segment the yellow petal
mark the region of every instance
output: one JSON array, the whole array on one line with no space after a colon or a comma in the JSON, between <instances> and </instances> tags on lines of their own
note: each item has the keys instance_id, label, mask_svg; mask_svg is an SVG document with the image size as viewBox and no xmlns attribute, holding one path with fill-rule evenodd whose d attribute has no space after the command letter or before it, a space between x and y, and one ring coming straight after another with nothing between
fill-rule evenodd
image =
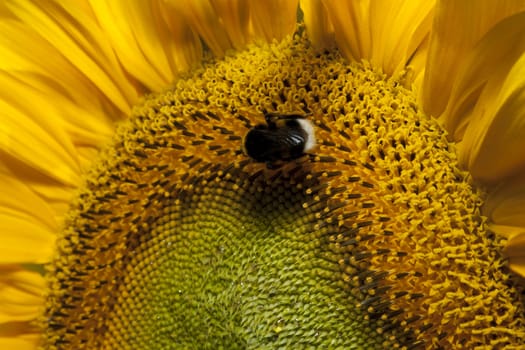
<instances>
[{"instance_id":1,"label":"yellow petal","mask_svg":"<svg viewBox=\"0 0 525 350\"><path fill-rule=\"evenodd\" d=\"M0 166L0 175L2 199L0 202L0 207L4 206L10 208L37 208L41 211L33 214L37 219L44 215L48 221L52 219L60 222L59 218L67 209L69 205L74 191L73 187L66 186L62 183L53 180L31 167L15 159L8 156L4 152ZM10 193L12 190L18 195L3 195L3 193ZM45 203L50 209L44 209L39 203ZM54 224L52 231L56 231L57 224Z\"/></svg>"},{"instance_id":2,"label":"yellow petal","mask_svg":"<svg viewBox=\"0 0 525 350\"><path fill-rule=\"evenodd\" d=\"M316 48L320 50L335 46L334 28L328 16L326 9L321 0L300 0L300 6L303 13L305 25L309 38Z\"/></svg>"},{"instance_id":3,"label":"yellow petal","mask_svg":"<svg viewBox=\"0 0 525 350\"><path fill-rule=\"evenodd\" d=\"M486 111L493 109L496 97L500 92L504 80L513 66L525 50L525 40L515 40L515 38L522 38L525 34L525 28L522 24L525 19L525 14L520 13L503 20L493 27L479 42L465 58L464 69L460 70L452 88L450 97L447 103L446 109L440 117L445 128L451 133L454 140L458 141L462 139L471 121L487 124L486 120L492 116Z\"/></svg>"},{"instance_id":4,"label":"yellow petal","mask_svg":"<svg viewBox=\"0 0 525 350\"><path fill-rule=\"evenodd\" d=\"M10 168L17 167L21 163L60 183L72 187L78 184L80 171L87 166L86 160L79 157L79 148L90 148L95 150L110 139L114 129L114 124L105 113L112 108L106 108L95 101L91 101L80 106L69 98L65 93L50 86L48 81L37 75L19 74L9 75L0 73L0 92L4 101L0 102L3 107L0 113L2 120L0 127L0 144L5 156L2 161Z\"/></svg>"},{"instance_id":5,"label":"yellow petal","mask_svg":"<svg viewBox=\"0 0 525 350\"><path fill-rule=\"evenodd\" d=\"M377 66L382 67L383 71L390 75L403 69L408 61L415 53L417 49L430 32L434 3L434 1L426 1L418 2L402 0L393 1L389 0L383 1L373 1L371 9L371 26L372 50L370 61Z\"/></svg>"},{"instance_id":6,"label":"yellow petal","mask_svg":"<svg viewBox=\"0 0 525 350\"><path fill-rule=\"evenodd\" d=\"M0 198L0 207L2 212L9 210L21 213L21 215L27 215L32 217L32 222L38 222L44 227L50 230L54 230L58 227L55 217L55 212L51 209L46 201L35 193L30 187L30 184L12 176L11 174L4 174L0 172L0 191L2 195Z\"/></svg>"},{"instance_id":7,"label":"yellow petal","mask_svg":"<svg viewBox=\"0 0 525 350\"><path fill-rule=\"evenodd\" d=\"M515 272L525 277L525 172L518 175L513 179L500 184L500 186L489 194L483 207L483 214L489 218L489 226L491 230L498 234L508 238L504 253L509 257L509 266Z\"/></svg>"},{"instance_id":8,"label":"yellow petal","mask_svg":"<svg viewBox=\"0 0 525 350\"><path fill-rule=\"evenodd\" d=\"M25 270L21 267L0 265L0 338L2 335L2 324L9 322L17 322L30 321L38 317L42 309L43 292L45 289L45 281L43 276L37 272Z\"/></svg>"},{"instance_id":9,"label":"yellow petal","mask_svg":"<svg viewBox=\"0 0 525 350\"><path fill-rule=\"evenodd\" d=\"M107 35L117 56L127 70L151 91L158 91L172 79L174 75L165 55L159 53L163 51L153 24L150 2L142 1L138 2L114 0L116 1L91 1L90 3L101 28ZM156 56L151 54L153 46L158 50ZM145 41L144 37L149 37Z\"/></svg>"},{"instance_id":10,"label":"yellow petal","mask_svg":"<svg viewBox=\"0 0 525 350\"><path fill-rule=\"evenodd\" d=\"M298 0L266 0L264 1L252 1L250 4L250 8L251 18L253 22L255 36L264 38L267 41L274 39L280 40L294 32L297 22L297 16Z\"/></svg>"},{"instance_id":11,"label":"yellow petal","mask_svg":"<svg viewBox=\"0 0 525 350\"><path fill-rule=\"evenodd\" d=\"M38 341L40 336L36 334L29 337L14 337L11 335L7 337L2 337L2 326L0 323L0 349L27 350L33 350L37 348Z\"/></svg>"},{"instance_id":12,"label":"yellow petal","mask_svg":"<svg viewBox=\"0 0 525 350\"><path fill-rule=\"evenodd\" d=\"M108 37L115 52L125 69L146 87L150 91L160 91L173 81L177 72L189 67L189 62L184 62L181 67L180 63L186 56L185 51L193 51L200 48L200 43L197 36L184 37L184 41L180 42L176 41L177 37L173 35L171 29L180 25L187 25L180 19L172 18L175 22L170 27L163 20L162 14L173 9L168 6L160 7L161 3L146 1L89 1L101 28Z\"/></svg>"},{"instance_id":13,"label":"yellow petal","mask_svg":"<svg viewBox=\"0 0 525 350\"><path fill-rule=\"evenodd\" d=\"M370 58L371 52L370 19L369 8L370 10L370 1L349 1L349 2L334 0L327 0L323 2L330 20L334 28L336 42L340 50L346 58L359 61L362 59Z\"/></svg>"},{"instance_id":14,"label":"yellow petal","mask_svg":"<svg viewBox=\"0 0 525 350\"><path fill-rule=\"evenodd\" d=\"M504 226L521 228L525 232L525 173L520 173L515 179L504 182L489 194L483 206L483 214L488 217L490 222L495 225L500 225L505 236L509 237L509 233L516 234ZM500 232L496 226L494 231Z\"/></svg>"},{"instance_id":15,"label":"yellow petal","mask_svg":"<svg viewBox=\"0 0 525 350\"><path fill-rule=\"evenodd\" d=\"M173 11L177 12L182 14L184 18L194 31L199 34L215 56L223 56L226 50L232 48L232 44L229 38L228 34L215 10L211 1L206 0L188 1L171 0L169 3L173 7Z\"/></svg>"},{"instance_id":16,"label":"yellow petal","mask_svg":"<svg viewBox=\"0 0 525 350\"><path fill-rule=\"evenodd\" d=\"M488 225L490 230L498 234L499 235L509 239L524 232L525 231L525 227L519 226L514 226L502 225L494 224L489 222Z\"/></svg>"},{"instance_id":17,"label":"yellow petal","mask_svg":"<svg viewBox=\"0 0 525 350\"><path fill-rule=\"evenodd\" d=\"M44 263L49 261L52 255L55 241L51 231L34 220L32 216L13 211L3 211L0 215L0 229L2 233L0 236L0 263L12 263L31 262Z\"/></svg>"},{"instance_id":18,"label":"yellow petal","mask_svg":"<svg viewBox=\"0 0 525 350\"><path fill-rule=\"evenodd\" d=\"M0 58L0 68L12 75L40 77L47 80L48 84L58 91L66 91L72 100L82 105L87 101L93 101L93 89L90 85L88 79L80 72L52 46L46 41L36 32L26 25L17 21L7 20L0 20L0 30L3 35L0 35L0 47L2 51ZM31 43L31 45L20 45L20 42L25 43ZM100 91L96 93L100 96Z\"/></svg>"},{"instance_id":19,"label":"yellow petal","mask_svg":"<svg viewBox=\"0 0 525 350\"><path fill-rule=\"evenodd\" d=\"M347 2L335 0L325 0L324 3L334 28L337 44L347 58L357 60L365 59L370 61L374 66L382 68L385 73L391 75L403 69L421 45L430 31L434 1L417 2L402 0L393 1L389 0L379 1L355 1Z\"/></svg>"},{"instance_id":20,"label":"yellow petal","mask_svg":"<svg viewBox=\"0 0 525 350\"><path fill-rule=\"evenodd\" d=\"M508 262L510 269L519 275L525 278L525 230L520 234L515 236L508 241L504 252L508 258Z\"/></svg>"},{"instance_id":21,"label":"yellow petal","mask_svg":"<svg viewBox=\"0 0 525 350\"><path fill-rule=\"evenodd\" d=\"M222 19L222 23L230 41L234 48L241 49L249 42L251 33L250 32L250 22L249 3L243 0L223 0L212 2L213 7L218 16Z\"/></svg>"},{"instance_id":22,"label":"yellow petal","mask_svg":"<svg viewBox=\"0 0 525 350\"><path fill-rule=\"evenodd\" d=\"M243 1L239 0L209 0L187 1L170 0L169 3L177 13L181 13L194 32L198 33L215 56L223 56L228 49L233 48L239 49L254 38L262 38L269 42L273 39L281 40L285 35L293 34L297 21L297 10L298 0Z\"/></svg>"},{"instance_id":23,"label":"yellow petal","mask_svg":"<svg viewBox=\"0 0 525 350\"><path fill-rule=\"evenodd\" d=\"M90 12L82 8L75 2L46 1L37 3L28 1L12 1L7 4L12 13L40 36L42 41L46 41L55 49L66 58L68 62L80 72L84 77L90 81L116 106L122 111L127 114L130 108L137 100L137 93L132 83L126 76L109 43L104 32L100 29L94 19L89 16ZM12 45L12 50L16 51L18 46L26 50L32 48L33 42L22 43L18 37L3 33L13 38L17 38L17 42ZM46 57L44 51L41 57ZM59 70L54 73L58 74Z\"/></svg>"},{"instance_id":24,"label":"yellow petal","mask_svg":"<svg viewBox=\"0 0 525 350\"><path fill-rule=\"evenodd\" d=\"M524 277L525 277L525 257L513 257L509 258L509 266L511 270L520 275Z\"/></svg>"},{"instance_id":25,"label":"yellow petal","mask_svg":"<svg viewBox=\"0 0 525 350\"><path fill-rule=\"evenodd\" d=\"M492 182L513 176L519 171L525 168L525 53L516 61L502 83L500 81L501 77L496 76L493 80L488 82L473 113L469 126L466 130L462 141L459 145L459 158L464 167L468 168L474 178L486 182ZM525 12L520 18L525 21ZM522 40L523 49L525 49L525 40ZM523 32L525 36L525 25Z\"/></svg>"},{"instance_id":26,"label":"yellow petal","mask_svg":"<svg viewBox=\"0 0 525 350\"><path fill-rule=\"evenodd\" d=\"M368 1L335 1L322 1L325 7L329 18L334 28L335 35L335 39L339 48L345 57L352 60L358 61L362 58L369 58L370 54L370 40L369 25L370 17L368 11L369 4Z\"/></svg>"},{"instance_id":27,"label":"yellow petal","mask_svg":"<svg viewBox=\"0 0 525 350\"><path fill-rule=\"evenodd\" d=\"M196 32L191 28L189 24L180 12L174 10L174 8L168 1L163 3L158 3L159 6L155 8L157 20L162 20L168 30L161 33L163 35L168 35L169 37L164 39L165 54L173 67L172 69L178 72L187 70L196 66L201 62L203 55L203 50L200 38Z\"/></svg>"},{"instance_id":28,"label":"yellow petal","mask_svg":"<svg viewBox=\"0 0 525 350\"><path fill-rule=\"evenodd\" d=\"M408 66L410 68L408 74L413 74L414 76L408 81L412 81L413 87L417 93L417 99L420 104L422 100L422 88L424 79L427 55L428 55L429 41L429 35L426 38L417 49L414 55L410 60Z\"/></svg>"},{"instance_id":29,"label":"yellow petal","mask_svg":"<svg viewBox=\"0 0 525 350\"><path fill-rule=\"evenodd\" d=\"M48 177L68 186L74 186L78 183L79 177L79 165L76 159L61 141L65 138L63 130L61 130L52 123L39 123L28 117L12 106L0 101L0 118L2 122L0 125L0 148L3 155L2 162L23 162L29 167L37 170ZM43 115L50 115L43 112Z\"/></svg>"},{"instance_id":30,"label":"yellow petal","mask_svg":"<svg viewBox=\"0 0 525 350\"><path fill-rule=\"evenodd\" d=\"M45 108L34 109L34 100L32 104L25 103L33 96L25 96L29 93L39 95L39 102L51 106L51 110L57 113L53 118L61 117L70 124L81 125L87 130L97 123L95 135L103 135L107 134L108 125L114 121L123 118L123 113L112 103L80 72L73 66L56 50L27 26L13 21L0 21L0 31L5 35L0 35L0 49L2 53L0 59L1 79L9 80L9 84L16 86L23 93L14 94L11 90L15 88L7 85L6 81L0 84L3 96L12 96L24 112L49 122L49 116L44 114ZM31 45L20 45L18 42L31 43ZM124 107L129 110L129 105Z\"/></svg>"},{"instance_id":31,"label":"yellow petal","mask_svg":"<svg viewBox=\"0 0 525 350\"><path fill-rule=\"evenodd\" d=\"M481 37L490 30L492 26L504 18L525 9L525 2L518 0L495 1L489 0L465 0L459 1L447 0L438 2L436 7L429 51L429 57L426 68L424 84L423 99L424 108L427 114L437 117L443 113L447 105L456 78L459 72L468 67L464 60Z\"/></svg>"},{"instance_id":32,"label":"yellow petal","mask_svg":"<svg viewBox=\"0 0 525 350\"><path fill-rule=\"evenodd\" d=\"M506 255L510 257L521 257L525 258L525 227L524 227L522 232L509 239L507 246L505 250Z\"/></svg>"}]
</instances>

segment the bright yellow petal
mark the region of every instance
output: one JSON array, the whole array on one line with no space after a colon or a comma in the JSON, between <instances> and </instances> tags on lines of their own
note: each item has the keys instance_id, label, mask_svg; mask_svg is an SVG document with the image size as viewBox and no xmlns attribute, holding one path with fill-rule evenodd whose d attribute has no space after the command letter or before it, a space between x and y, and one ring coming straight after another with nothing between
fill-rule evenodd
<instances>
[{"instance_id":1,"label":"bright yellow petal","mask_svg":"<svg viewBox=\"0 0 525 350\"><path fill-rule=\"evenodd\" d=\"M90 104L100 92L95 90L86 77L80 72L58 51L41 37L38 33L25 24L11 20L0 20L0 30L3 35L0 35L0 47L2 54L0 57L0 68L13 76L19 76L40 77L41 81L46 81L57 91L63 92L67 91L68 96L74 101L80 105L85 105L88 100ZM19 43L32 43L23 45Z\"/></svg>"},{"instance_id":2,"label":"bright yellow petal","mask_svg":"<svg viewBox=\"0 0 525 350\"><path fill-rule=\"evenodd\" d=\"M49 230L53 231L57 229L56 214L46 201L42 197L38 195L30 188L31 184L30 183L26 183L17 178L15 178L10 174L5 174L0 172L0 186L2 195L0 198L0 207L2 211L9 210L19 212L23 215L28 215L32 217L34 222L38 222Z\"/></svg>"},{"instance_id":3,"label":"bright yellow petal","mask_svg":"<svg viewBox=\"0 0 525 350\"><path fill-rule=\"evenodd\" d=\"M201 40L197 33L189 26L182 14L174 10L173 6L166 2L162 3L157 3L158 7L155 8L157 20L162 20L168 30L162 32L161 35L167 35L170 37L164 39L164 44L165 54L170 62L170 65L174 66L173 70L181 71L185 71L198 65L201 61L203 57L203 49L201 44Z\"/></svg>"},{"instance_id":4,"label":"bright yellow petal","mask_svg":"<svg viewBox=\"0 0 525 350\"><path fill-rule=\"evenodd\" d=\"M41 124L28 117L12 106L0 100L0 117L2 121L0 125L0 148L4 154L26 164L30 167L37 170L48 177L68 186L73 186L78 183L79 175L79 165L77 161L63 145L60 140L65 138L64 131L57 127L56 124L50 123ZM9 161L4 155L2 162ZM50 116L44 112L43 115Z\"/></svg>"},{"instance_id":5,"label":"bright yellow petal","mask_svg":"<svg viewBox=\"0 0 525 350\"><path fill-rule=\"evenodd\" d=\"M492 223L489 222L488 225L490 230L496 233L501 236L508 238L511 238L517 235L522 234L525 230L525 228L520 226L516 226L500 225Z\"/></svg>"},{"instance_id":6,"label":"bright yellow petal","mask_svg":"<svg viewBox=\"0 0 525 350\"><path fill-rule=\"evenodd\" d=\"M503 229L501 232L508 237L510 232L513 236L516 232L506 230L504 226L520 228L525 232L525 173L520 173L515 179L504 182L496 189L489 194L483 207L483 214L489 218L489 221L495 225L501 225ZM499 233L498 226L493 228Z\"/></svg>"},{"instance_id":7,"label":"bright yellow petal","mask_svg":"<svg viewBox=\"0 0 525 350\"><path fill-rule=\"evenodd\" d=\"M7 337L2 337L1 328L2 330L2 326L0 323L0 349L25 350L33 350L37 348L39 336L36 334L30 337L15 337L11 336Z\"/></svg>"},{"instance_id":8,"label":"bright yellow petal","mask_svg":"<svg viewBox=\"0 0 525 350\"><path fill-rule=\"evenodd\" d=\"M513 180L509 180L501 184L489 194L483 207L483 214L489 218L489 225L490 229L499 235L509 238L504 252L509 258L509 266L515 272L525 277L525 172L516 176Z\"/></svg>"},{"instance_id":9,"label":"bright yellow petal","mask_svg":"<svg viewBox=\"0 0 525 350\"><path fill-rule=\"evenodd\" d=\"M12 159L9 159L9 166L0 162L0 175L2 199L0 202L0 211L5 210L20 210L23 212L28 209L37 208L43 213L32 213L34 220L39 220L42 215L48 215L42 222L47 224L50 220L55 220L59 222L62 215L68 209L73 193L72 188L67 187L57 182L50 181L50 179L20 162L16 162ZM13 189L20 192L17 195L7 196ZM57 225L54 225L51 231L55 234ZM5 179L11 179L16 182L13 184ZM44 202L49 208L39 205ZM49 215L50 211L53 215Z\"/></svg>"},{"instance_id":10,"label":"bright yellow petal","mask_svg":"<svg viewBox=\"0 0 525 350\"><path fill-rule=\"evenodd\" d=\"M32 190L46 200L56 213L62 213L66 210L74 188L79 184L81 170L87 168L99 146L109 139L113 132L115 120L122 119L123 113L85 76L57 50L32 29L31 25L3 18L0 22L2 33L0 37L0 50L4 53L0 57L0 93L2 97L0 117L0 145L1 151L0 172L15 177L30 186Z\"/></svg>"},{"instance_id":11,"label":"bright yellow petal","mask_svg":"<svg viewBox=\"0 0 525 350\"><path fill-rule=\"evenodd\" d=\"M459 71L452 88L450 97L445 110L440 118L445 127L456 141L461 140L472 119L474 123L478 122L487 125L487 120L492 117L487 111L494 108L496 97L500 92L504 80L513 66L525 50L525 40L515 40L515 38L522 38L525 34L525 27L523 23L525 15L520 13L503 20L492 28L478 43L465 58L464 70Z\"/></svg>"},{"instance_id":12,"label":"bright yellow petal","mask_svg":"<svg viewBox=\"0 0 525 350\"><path fill-rule=\"evenodd\" d=\"M443 113L446 107L457 76L461 70L466 69L465 59L479 39L495 24L504 18L525 9L525 2L521 0L506 0L502 1L482 0L464 0L460 1L450 0L437 2L429 51L429 57L426 68L424 84L423 99L424 108L427 114L437 117ZM505 41L505 45L509 45L509 42Z\"/></svg>"},{"instance_id":13,"label":"bright yellow petal","mask_svg":"<svg viewBox=\"0 0 525 350\"><path fill-rule=\"evenodd\" d=\"M219 57L223 56L228 49L234 48L239 49L256 38L262 38L267 41L275 39L280 40L285 36L293 33L297 23L297 10L298 0L243 1L239 0L209 0L187 1L170 0L169 4L173 7L175 13L180 13L188 24L202 39L214 55Z\"/></svg>"},{"instance_id":14,"label":"bright yellow petal","mask_svg":"<svg viewBox=\"0 0 525 350\"><path fill-rule=\"evenodd\" d=\"M459 145L459 157L462 164L468 169L475 179L487 182L492 182L513 176L520 170L525 168L525 54L523 54L509 72L505 81L501 84L498 77L488 82L473 113L473 117L465 133L462 141ZM525 20L525 13L520 16L521 20ZM525 40L522 41L523 48L525 53ZM523 26L523 34L525 38L525 26Z\"/></svg>"},{"instance_id":15,"label":"bright yellow petal","mask_svg":"<svg viewBox=\"0 0 525 350\"><path fill-rule=\"evenodd\" d=\"M47 42L56 50L65 57L70 64L81 72L84 77L90 81L116 106L127 115L131 107L137 100L137 91L125 74L120 63L115 56L113 50L104 33L87 11L74 2L46 1L37 3L29 1L13 1L8 3L9 8L15 16L32 28L41 37L39 41ZM19 37L10 35L8 36L18 40L12 44L12 51L25 50L32 47L33 42L21 43ZM43 51L40 58L46 57ZM59 70L53 72L58 75Z\"/></svg>"},{"instance_id":16,"label":"bright yellow petal","mask_svg":"<svg viewBox=\"0 0 525 350\"><path fill-rule=\"evenodd\" d=\"M334 28L336 42L340 50L346 58L359 61L362 59L370 58L371 52L370 19L369 9L370 7L370 1L349 1L349 2L334 0L327 0L323 2L331 22Z\"/></svg>"},{"instance_id":17,"label":"bright yellow petal","mask_svg":"<svg viewBox=\"0 0 525 350\"><path fill-rule=\"evenodd\" d=\"M79 151L86 148L95 149L110 138L114 130L114 119L121 119L122 114L101 95L96 89L90 88L91 84L78 75L78 72L65 62L56 61L52 58L46 61L49 65L39 67L16 57L12 61L20 63L20 71L7 68L9 72L0 73L0 93L4 102L10 105L1 110L7 120L2 130L8 134L2 137L5 144L9 138L21 139L23 134L19 135L15 131L23 132L23 128L9 129L7 124L9 119L16 123L24 123L23 119L30 119L30 123L36 124L54 140L49 146L51 150L54 143L62 150L62 160L67 161L78 176L78 167L85 167L85 159L80 159ZM56 84L44 75L53 74L54 69L59 72L64 73L68 78L58 79ZM50 177L55 177L59 175L46 163L43 170L51 171ZM71 80L71 76L77 76L78 81ZM40 47L35 42L34 47ZM0 22L0 26L6 24ZM6 37L1 36L0 40ZM46 162L42 157L41 161Z\"/></svg>"},{"instance_id":18,"label":"bright yellow petal","mask_svg":"<svg viewBox=\"0 0 525 350\"><path fill-rule=\"evenodd\" d=\"M91 6L101 28L111 40L114 51L127 70L151 91L157 91L166 86L174 75L164 54L151 55L152 48L163 51L153 24L150 2L144 1L90 1ZM149 37L145 41L144 37Z\"/></svg>"},{"instance_id":19,"label":"bright yellow petal","mask_svg":"<svg viewBox=\"0 0 525 350\"><path fill-rule=\"evenodd\" d=\"M334 28L328 16L326 9L321 0L300 0L300 6L303 13L305 25L309 38L316 48L320 50L335 46Z\"/></svg>"},{"instance_id":20,"label":"bright yellow petal","mask_svg":"<svg viewBox=\"0 0 525 350\"><path fill-rule=\"evenodd\" d=\"M111 121L104 114L104 110L109 110L92 100L83 108L72 101L60 91L53 90L48 81L37 75L22 74L17 78L4 74L0 74L0 92L3 98L0 116L3 120L0 124L0 143L3 155L1 162L15 173L24 166L28 169L32 168L47 178L72 188L78 185L80 170L84 168L90 163L83 155L93 152L111 137L114 127ZM28 171L22 171L20 175L25 178Z\"/></svg>"},{"instance_id":21,"label":"bright yellow petal","mask_svg":"<svg viewBox=\"0 0 525 350\"><path fill-rule=\"evenodd\" d=\"M213 1L212 6L219 17L223 19L222 24L233 47L239 49L243 48L249 42L251 33L250 32L250 16L248 3L243 0L222 0L220 1Z\"/></svg>"},{"instance_id":22,"label":"bright yellow petal","mask_svg":"<svg viewBox=\"0 0 525 350\"><path fill-rule=\"evenodd\" d=\"M330 19L333 24L338 46L347 58L357 60L365 59L370 61L374 66L382 68L385 73L392 75L402 70L407 64L428 35L431 26L434 1L415 2L403 0L365 1L351 1L347 2L335 0L324 1Z\"/></svg>"},{"instance_id":23,"label":"bright yellow petal","mask_svg":"<svg viewBox=\"0 0 525 350\"><path fill-rule=\"evenodd\" d=\"M23 269L22 267L8 266L0 266L0 338L2 334L2 324L9 322L20 322L33 320L39 315L42 310L42 299L45 288L45 281L43 277L40 273Z\"/></svg>"},{"instance_id":24,"label":"bright yellow petal","mask_svg":"<svg viewBox=\"0 0 525 350\"><path fill-rule=\"evenodd\" d=\"M525 257L510 257L509 260L509 266L513 271L519 275L524 276L525 276Z\"/></svg>"},{"instance_id":25,"label":"bright yellow petal","mask_svg":"<svg viewBox=\"0 0 525 350\"><path fill-rule=\"evenodd\" d=\"M146 87L150 91L159 91L166 88L173 80L178 72L187 68L191 62L181 63L186 56L186 51L200 51L200 45L199 38L194 35L184 37L184 41L176 41L177 37L172 33L172 29L187 26L180 15L176 18L172 18L171 28L163 20L162 14L173 9L167 5L161 8L159 2L143 1L116 1L90 1L91 6L101 28L108 37L115 52L125 69ZM195 54L188 57L194 58ZM165 15L168 19L170 15Z\"/></svg>"},{"instance_id":26,"label":"bright yellow petal","mask_svg":"<svg viewBox=\"0 0 525 350\"><path fill-rule=\"evenodd\" d=\"M42 301L45 288L45 282L41 273L32 270L32 268L25 268L21 266L10 266L2 265L0 268L0 349L14 349L18 350L29 349L34 350L40 338L39 331L33 321L41 315L43 305Z\"/></svg>"},{"instance_id":27,"label":"bright yellow petal","mask_svg":"<svg viewBox=\"0 0 525 350\"><path fill-rule=\"evenodd\" d=\"M174 12L181 13L187 22L194 31L199 34L211 51L216 56L223 56L226 50L233 47L228 35L228 33L224 27L211 2L207 0L187 1L172 0L168 3L173 6Z\"/></svg>"},{"instance_id":28,"label":"bright yellow petal","mask_svg":"<svg viewBox=\"0 0 525 350\"><path fill-rule=\"evenodd\" d=\"M525 228L523 228L521 233L514 236L507 242L506 248L504 252L508 257L509 261L509 266L513 271L522 276L525 277Z\"/></svg>"},{"instance_id":29,"label":"bright yellow petal","mask_svg":"<svg viewBox=\"0 0 525 350\"><path fill-rule=\"evenodd\" d=\"M252 1L250 4L250 11L254 29L254 35L257 37L261 37L268 41L275 39L282 40L285 36L293 33L297 24L297 14L298 0L267 0L263 1Z\"/></svg>"},{"instance_id":30,"label":"bright yellow petal","mask_svg":"<svg viewBox=\"0 0 525 350\"><path fill-rule=\"evenodd\" d=\"M432 22L432 18L434 1L424 1L418 2L402 0L393 1L391 0L373 1L370 11L372 50L370 58L371 63L382 68L384 72L391 75L403 69L408 61L414 54L423 41L429 34Z\"/></svg>"},{"instance_id":31,"label":"bright yellow petal","mask_svg":"<svg viewBox=\"0 0 525 350\"><path fill-rule=\"evenodd\" d=\"M508 241L508 245L506 249L506 254L510 257L521 257L525 258L525 228L524 226L522 233L518 234L513 237Z\"/></svg>"},{"instance_id":32,"label":"bright yellow petal","mask_svg":"<svg viewBox=\"0 0 525 350\"><path fill-rule=\"evenodd\" d=\"M417 49L414 55L410 60L408 65L410 68L408 74L412 74L415 75L408 80L412 82L414 90L417 91L418 103L422 101L422 89L424 78L429 45L429 35L426 38Z\"/></svg>"},{"instance_id":33,"label":"bright yellow petal","mask_svg":"<svg viewBox=\"0 0 525 350\"><path fill-rule=\"evenodd\" d=\"M49 261L52 256L55 241L51 231L37 223L31 215L22 215L18 212L3 210L0 214L0 229L2 233L0 236L0 264L8 263L31 262L45 263Z\"/></svg>"},{"instance_id":34,"label":"bright yellow petal","mask_svg":"<svg viewBox=\"0 0 525 350\"><path fill-rule=\"evenodd\" d=\"M101 139L107 139L112 133L114 120L122 119L123 113L95 88L91 82L74 67L57 51L27 26L13 21L0 21L0 30L4 35L0 35L0 49L3 54L0 58L0 93L3 99L20 113L26 115L48 131L72 158L79 158L78 147L98 147L101 143ZM17 42L31 43L31 45L21 45ZM9 137L20 137L11 133ZM72 145L78 146L73 150ZM59 129L64 131L55 133ZM66 139L64 133L69 134ZM74 141L69 140L73 136ZM35 108L36 103L39 107Z\"/></svg>"}]
</instances>

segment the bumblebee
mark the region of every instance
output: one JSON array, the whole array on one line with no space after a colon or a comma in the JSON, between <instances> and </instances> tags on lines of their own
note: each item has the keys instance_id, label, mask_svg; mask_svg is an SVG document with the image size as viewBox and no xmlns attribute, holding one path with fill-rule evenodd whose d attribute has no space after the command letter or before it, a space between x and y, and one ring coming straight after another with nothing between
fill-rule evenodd
<instances>
[{"instance_id":1,"label":"bumblebee","mask_svg":"<svg viewBox=\"0 0 525 350\"><path fill-rule=\"evenodd\" d=\"M265 113L266 124L259 124L249 130L243 140L243 150L245 154L253 159L257 162L265 162L270 169L276 161L287 161L299 158L306 152L312 149L315 145L315 139L314 128L310 121L304 118L308 115L294 114Z\"/></svg>"}]
</instances>

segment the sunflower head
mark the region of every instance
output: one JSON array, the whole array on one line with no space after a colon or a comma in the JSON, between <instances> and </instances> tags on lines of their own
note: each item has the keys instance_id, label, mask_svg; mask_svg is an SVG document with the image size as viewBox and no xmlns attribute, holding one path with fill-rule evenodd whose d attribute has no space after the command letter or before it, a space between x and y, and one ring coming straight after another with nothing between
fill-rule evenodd
<instances>
[{"instance_id":1,"label":"sunflower head","mask_svg":"<svg viewBox=\"0 0 525 350\"><path fill-rule=\"evenodd\" d=\"M358 346L372 348L464 345L472 348L498 336L493 324L498 321L510 344L522 336L522 308L511 304L520 297L500 268L505 262L495 253L503 243L487 230L479 211L483 195L473 189L469 176L458 168L455 151L437 122L427 117L419 109L412 92L404 87L403 76L389 78L366 64L348 63L335 51L317 54L302 35L278 43L254 47L208 64L178 80L170 90L148 97L133 112L132 118L120 127L113 143L94 168L69 216L50 277L51 293L48 297L46 343L48 347L116 348L120 346L135 347L243 348L256 346ZM242 138L270 112L283 113L303 111L314 126L318 145L307 154L271 170L242 153ZM499 319L471 317L485 311L487 305L498 304Z\"/></svg>"},{"instance_id":2,"label":"sunflower head","mask_svg":"<svg viewBox=\"0 0 525 350\"><path fill-rule=\"evenodd\" d=\"M50 2L8 1L0 6L0 105L0 176L2 180L0 254L0 348L42 349L222 349L271 348L520 349L525 338L524 284L509 269L523 273L524 156L508 150L523 148L524 40L500 40L525 37L524 3L428 1L247 1L108 1ZM253 135L266 135L253 144Z\"/></svg>"}]
</instances>

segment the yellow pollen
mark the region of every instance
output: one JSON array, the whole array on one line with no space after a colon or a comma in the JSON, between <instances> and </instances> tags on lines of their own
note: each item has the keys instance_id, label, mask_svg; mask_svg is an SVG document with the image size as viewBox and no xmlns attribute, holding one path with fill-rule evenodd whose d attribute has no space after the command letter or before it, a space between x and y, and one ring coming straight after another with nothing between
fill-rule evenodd
<instances>
[{"instance_id":1,"label":"yellow pollen","mask_svg":"<svg viewBox=\"0 0 525 350\"><path fill-rule=\"evenodd\" d=\"M72 207L49 275L44 349L219 349L297 348L434 349L518 348L525 337L523 301L500 253L503 241L488 231L479 210L483 195L474 188L467 173L459 170L454 147L436 121L421 113L412 91L405 89L403 77L387 77L365 63L348 63L336 52L315 53L305 38L296 37L266 46L256 46L207 64L175 82L165 93L149 96L133 110L133 116L117 130L113 143L101 156ZM242 139L251 127L264 122L265 112L292 113L304 112L315 126L317 146L304 156L271 169L247 157L242 151Z\"/></svg>"}]
</instances>

